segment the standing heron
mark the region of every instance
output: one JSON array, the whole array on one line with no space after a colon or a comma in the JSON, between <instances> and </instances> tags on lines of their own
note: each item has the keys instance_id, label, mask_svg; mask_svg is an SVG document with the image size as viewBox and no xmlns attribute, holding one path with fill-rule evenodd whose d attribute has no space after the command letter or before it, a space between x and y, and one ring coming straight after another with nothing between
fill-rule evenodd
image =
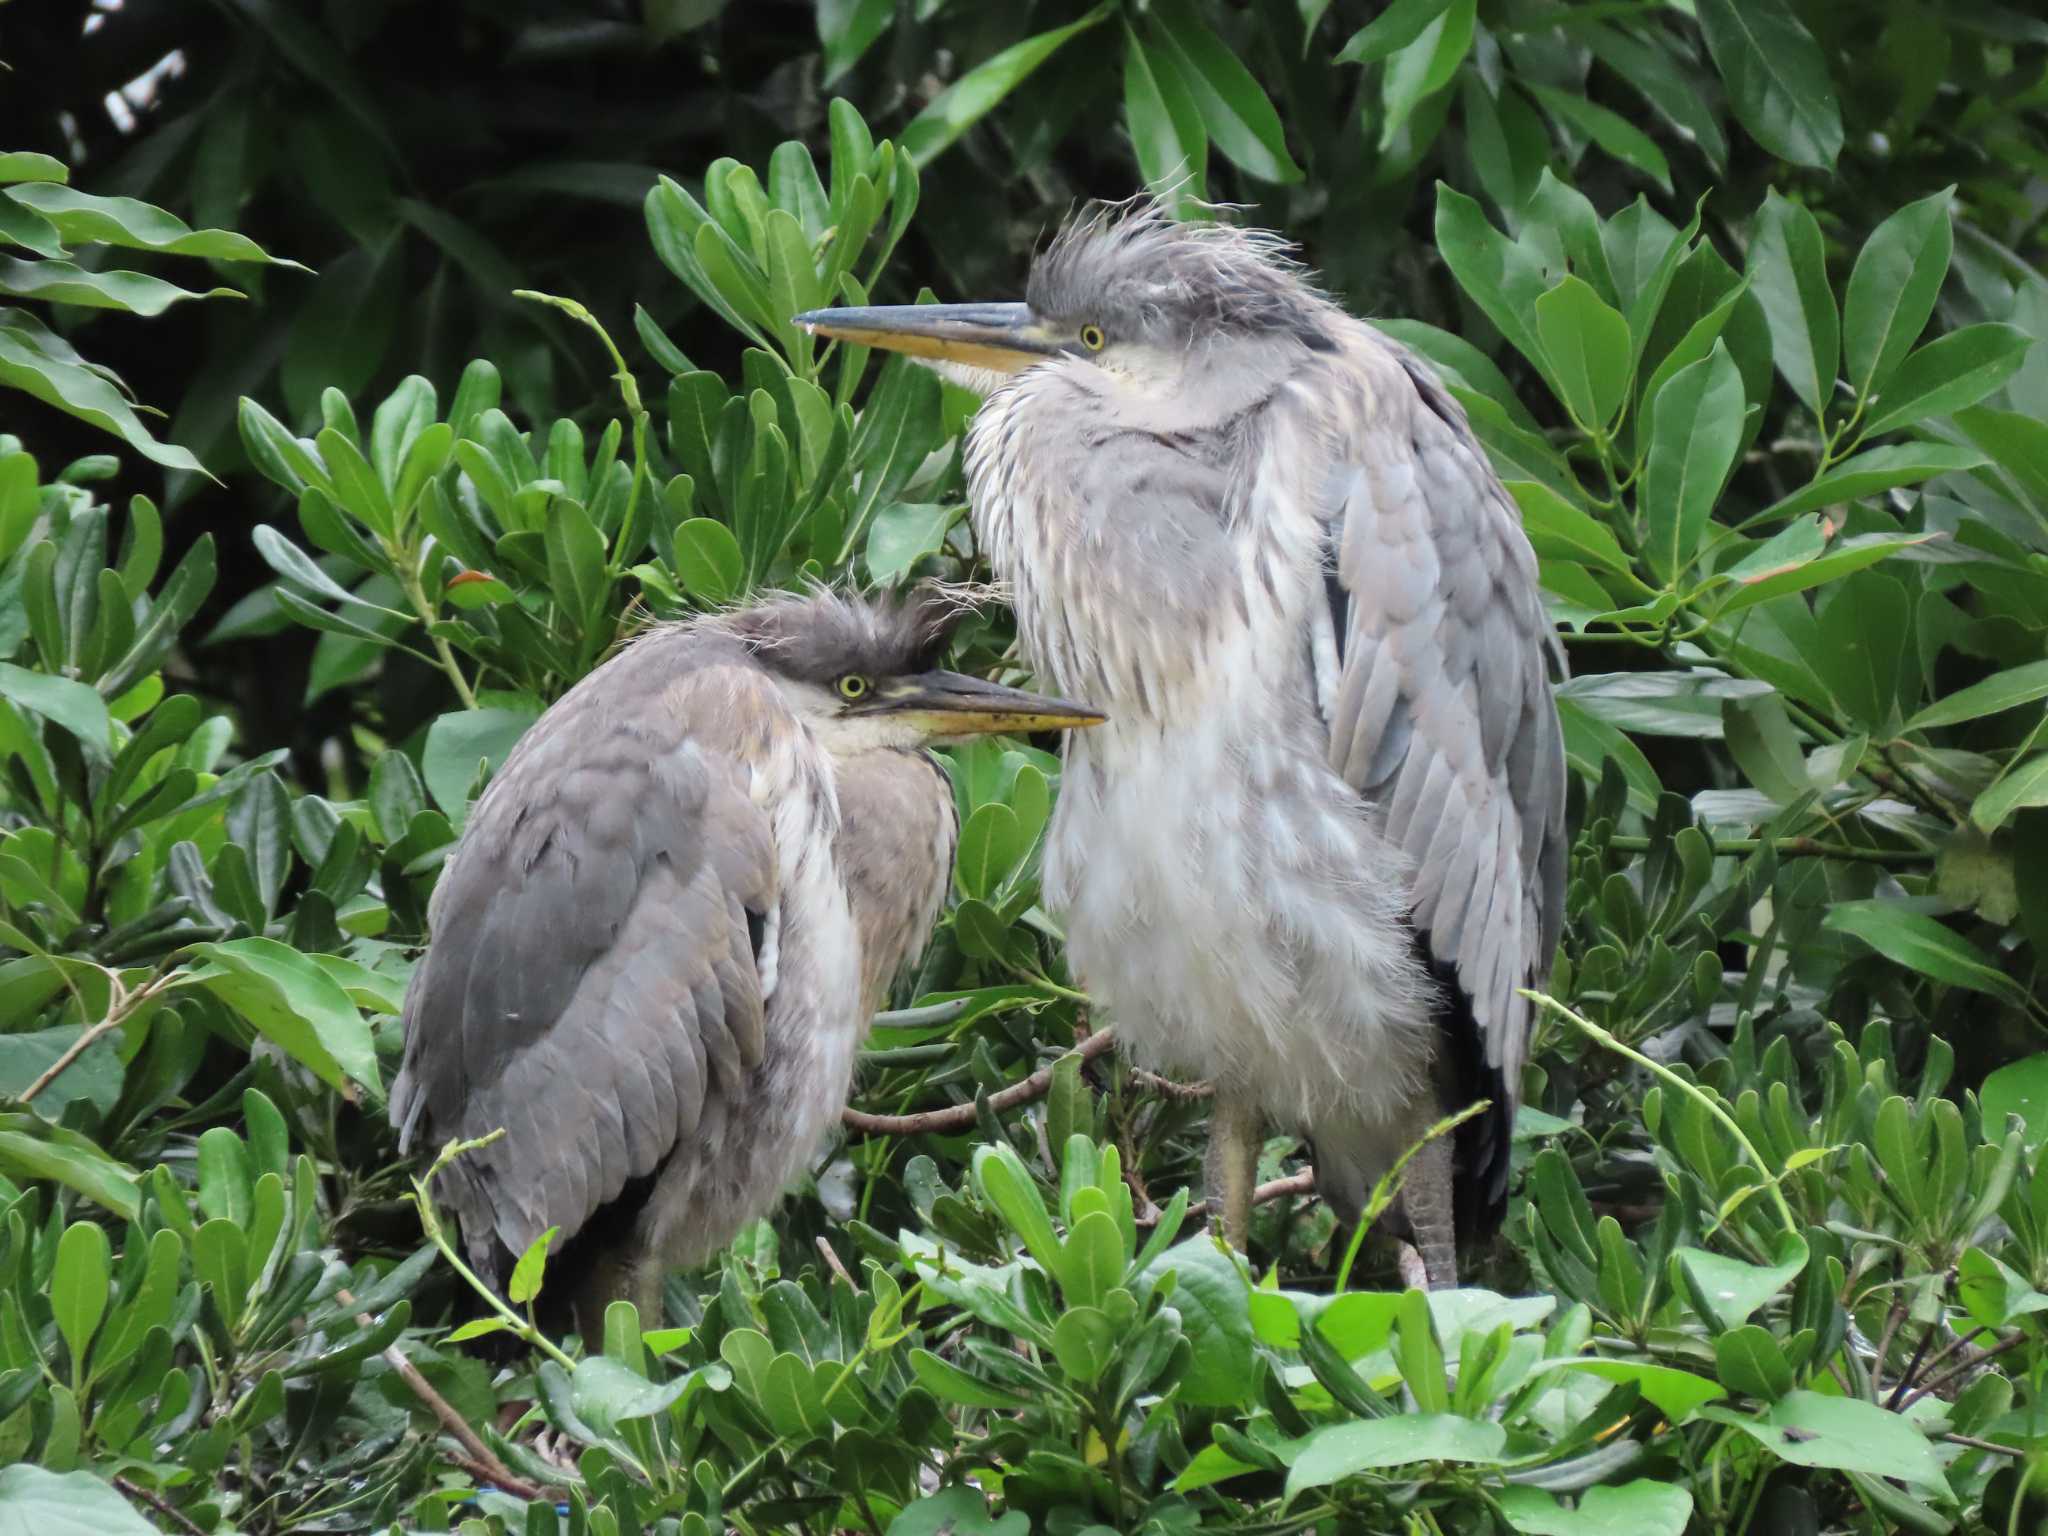
<instances>
[{"instance_id":1,"label":"standing heron","mask_svg":"<svg viewBox=\"0 0 2048 1536\"><path fill-rule=\"evenodd\" d=\"M1049 685L1099 700L1113 717L1106 729L1071 741L1045 860L1047 894L1066 911L1072 963L1139 1059L1215 1082L1207 1180L1233 1242L1244 1244L1263 1126L1272 1123L1308 1136L1324 1197L1355 1221L1375 1182L1446 1110L1486 1099L1492 1107L1411 1163L1402 1198L1408 1280L1455 1285L1457 1236L1498 1223L1530 1014L1517 989L1545 979L1563 919L1565 762L1546 663L1564 672L1518 515L1460 409L1425 364L1314 289L1278 237L1207 222L1180 223L1143 201L1096 211L1065 228L1031 268L1025 303L837 309L797 317L815 333L911 354L988 395L966 448L976 530L998 574L1013 587L1026 658Z\"/></svg>"},{"instance_id":2,"label":"standing heron","mask_svg":"<svg viewBox=\"0 0 2048 1536\"><path fill-rule=\"evenodd\" d=\"M933 668L961 609L954 593L927 587L906 603L874 604L819 591L651 630L576 685L525 733L477 805L429 906L432 941L405 998L403 1063L390 1102L405 1150L505 1131L499 1140L454 1160L442 1178L474 1267L502 1287L511 1263L550 1228L560 1229L555 1262L583 1337L595 1338L606 1302L623 1297L653 1316L665 1270L698 1263L769 1206L829 1133L847 1099L857 1049L893 975L926 943L950 882L958 826L948 777L925 747L940 740L1094 725L1092 710Z\"/></svg>"}]
</instances>

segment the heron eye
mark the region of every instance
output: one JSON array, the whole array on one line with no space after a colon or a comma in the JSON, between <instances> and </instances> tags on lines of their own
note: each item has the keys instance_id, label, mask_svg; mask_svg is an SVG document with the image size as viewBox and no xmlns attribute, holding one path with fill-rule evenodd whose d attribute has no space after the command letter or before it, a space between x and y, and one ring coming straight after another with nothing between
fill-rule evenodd
<instances>
[{"instance_id":1,"label":"heron eye","mask_svg":"<svg viewBox=\"0 0 2048 1536\"><path fill-rule=\"evenodd\" d=\"M1100 325L1088 324L1080 328L1079 337L1083 345L1091 351L1101 351L1106 344L1106 336Z\"/></svg>"},{"instance_id":2,"label":"heron eye","mask_svg":"<svg viewBox=\"0 0 2048 1536\"><path fill-rule=\"evenodd\" d=\"M855 674L850 674L840 678L837 683L837 689L841 697L849 701L856 701L862 699L870 692L871 682L867 677Z\"/></svg>"}]
</instances>

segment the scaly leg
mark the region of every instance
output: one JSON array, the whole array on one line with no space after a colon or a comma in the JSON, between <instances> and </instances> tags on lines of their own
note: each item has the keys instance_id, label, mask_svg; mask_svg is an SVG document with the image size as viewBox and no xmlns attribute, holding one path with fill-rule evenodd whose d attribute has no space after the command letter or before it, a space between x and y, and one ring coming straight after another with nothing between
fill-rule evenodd
<instances>
[{"instance_id":1,"label":"scaly leg","mask_svg":"<svg viewBox=\"0 0 2048 1536\"><path fill-rule=\"evenodd\" d=\"M1220 1219L1226 1240L1241 1252L1248 1251L1248 1235L1259 1153L1263 1142L1263 1118L1256 1103L1233 1095L1219 1086L1213 1102L1205 1174L1212 1223Z\"/></svg>"},{"instance_id":2,"label":"scaly leg","mask_svg":"<svg viewBox=\"0 0 2048 1536\"><path fill-rule=\"evenodd\" d=\"M1419 1250L1420 1265L1430 1289L1452 1289L1458 1285L1453 1196L1453 1153L1448 1137L1439 1137L1426 1144L1409 1163L1400 1199L1411 1230L1415 1250ZM1404 1283L1414 1284L1406 1262L1402 1266Z\"/></svg>"}]
</instances>

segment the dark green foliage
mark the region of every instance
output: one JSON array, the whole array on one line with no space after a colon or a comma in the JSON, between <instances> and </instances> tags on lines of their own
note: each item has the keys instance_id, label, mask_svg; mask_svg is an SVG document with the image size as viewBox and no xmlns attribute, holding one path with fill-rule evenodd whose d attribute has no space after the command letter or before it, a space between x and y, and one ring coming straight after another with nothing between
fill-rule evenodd
<instances>
[{"instance_id":1,"label":"dark green foliage","mask_svg":"<svg viewBox=\"0 0 2048 1536\"><path fill-rule=\"evenodd\" d=\"M734 3L121 7L79 38L80 7L15 0L60 22L7 37L21 122L0 153L0 868L0 1464L0 1519L31 1527L590 1533L1307 1530L1526 1533L2025 1530L2048 1509L2041 1393L2048 1286L2048 292L2035 178L2048 159L2048 28L2023 7L1706 0L1684 9L1522 0ZM523 728L635 625L817 577L879 584L980 572L957 449L977 402L915 367L813 342L788 317L825 302L1013 295L1031 243L1077 193L1233 197L1298 239L1336 292L1438 365L1517 499L1576 675L1559 693L1574 777L1568 926L1530 1065L1508 1229L1449 1296L1398 1293L1384 1254L1293 1193L1260 1207L1249 1268L1193 1216L1205 1104L1099 1050L1036 874L1060 763L1026 742L948 753L964 831L954 903L869 1041L855 1107L871 1118L706 1273L672 1278L663 1319L614 1308L600 1340L543 1340L528 1309L552 1281L538 1246L497 1302L460 1274L425 1171L397 1164L382 1101L428 896L473 799ZM175 45L185 58L125 139L98 101ZM405 1374L419 1376L540 1499L495 1487ZM1010 667L1008 621L991 613L960 635L955 665ZM101 363L172 417L80 408L57 383L121 402ZM107 249L193 289L229 282L253 302L190 305ZM1302 1149L1275 1139L1262 1177L1298 1170Z\"/></svg>"}]
</instances>

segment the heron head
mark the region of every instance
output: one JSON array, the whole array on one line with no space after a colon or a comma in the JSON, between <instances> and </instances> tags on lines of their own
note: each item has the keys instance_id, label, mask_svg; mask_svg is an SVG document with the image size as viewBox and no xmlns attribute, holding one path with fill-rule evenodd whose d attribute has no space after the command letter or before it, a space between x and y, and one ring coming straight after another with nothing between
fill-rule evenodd
<instances>
[{"instance_id":1,"label":"heron head","mask_svg":"<svg viewBox=\"0 0 2048 1536\"><path fill-rule=\"evenodd\" d=\"M978 590L925 582L906 595L867 599L819 589L773 597L721 619L717 625L751 652L827 750L842 756L870 750L909 748L991 734L1022 734L1080 728L1100 723L1105 716L1085 705L1036 694L944 669L938 665L957 625L978 604Z\"/></svg>"},{"instance_id":2,"label":"heron head","mask_svg":"<svg viewBox=\"0 0 2048 1536\"><path fill-rule=\"evenodd\" d=\"M908 354L987 394L1011 376L1044 366L1092 369L1146 394L1183 395L1195 390L1262 389L1309 354L1336 346L1330 322L1340 313L1310 282L1281 237L1208 219L1178 221L1159 200L1148 197L1092 208L1065 226L1032 265L1023 303L889 306L819 310L794 317L811 333Z\"/></svg>"}]
</instances>

